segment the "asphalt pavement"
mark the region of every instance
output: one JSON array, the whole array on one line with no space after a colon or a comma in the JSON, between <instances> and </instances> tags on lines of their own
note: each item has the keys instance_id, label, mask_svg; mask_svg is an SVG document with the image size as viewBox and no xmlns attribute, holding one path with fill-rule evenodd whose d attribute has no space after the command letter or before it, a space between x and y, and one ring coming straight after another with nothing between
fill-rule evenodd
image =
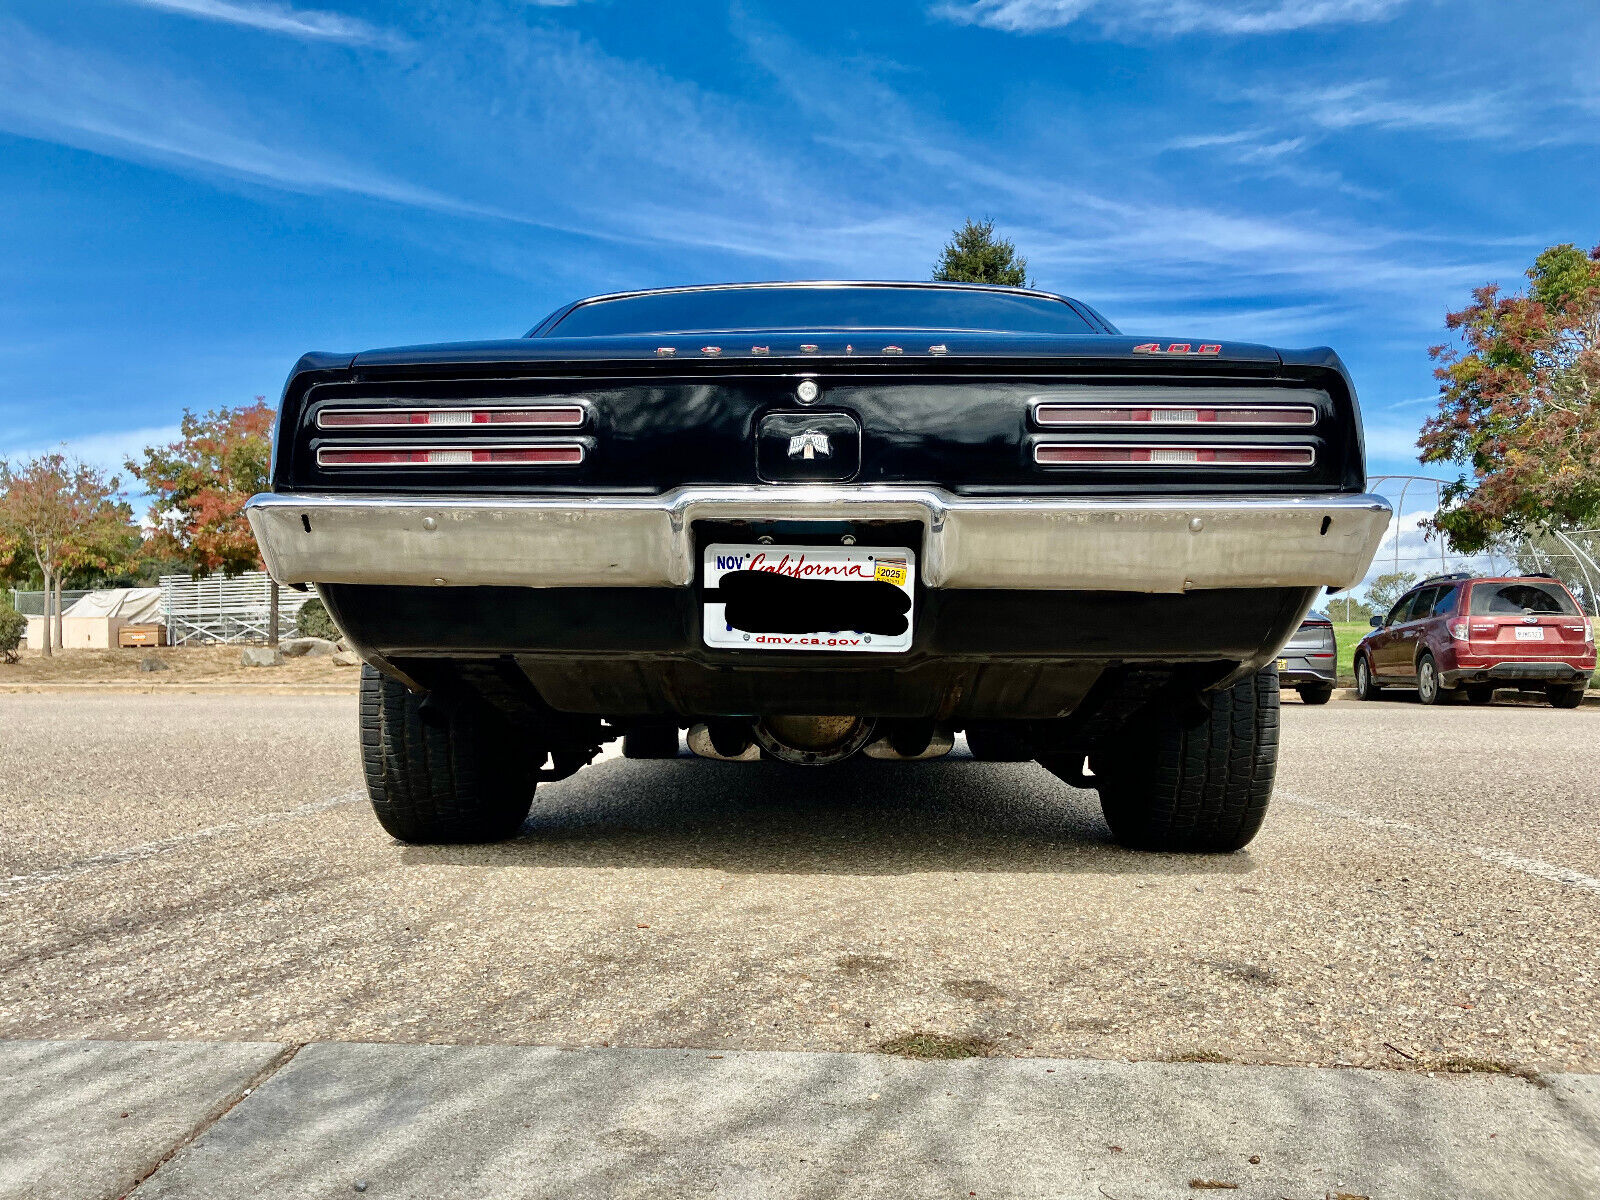
<instances>
[{"instance_id":1,"label":"asphalt pavement","mask_svg":"<svg viewBox=\"0 0 1600 1200\"><path fill-rule=\"evenodd\" d=\"M122 696L0 695L0 1039L212 1042L290 1048L325 1042L728 1052L845 1052L848 1062L877 1063L918 1034L980 1058L945 1069L1063 1060L1386 1067L1290 1075L1380 1078L1389 1086L1510 1088L1548 1098L1538 1083L1600 1069L1600 841L1593 753L1600 711L1508 706L1432 709L1401 701L1285 707L1279 791L1263 833L1246 852L1221 858L1133 854L1112 845L1093 799L1029 765L853 763L823 771L701 762L607 760L541 792L521 837L498 847L420 848L394 844L373 822L360 789L352 698L313 696Z\"/></svg>"}]
</instances>

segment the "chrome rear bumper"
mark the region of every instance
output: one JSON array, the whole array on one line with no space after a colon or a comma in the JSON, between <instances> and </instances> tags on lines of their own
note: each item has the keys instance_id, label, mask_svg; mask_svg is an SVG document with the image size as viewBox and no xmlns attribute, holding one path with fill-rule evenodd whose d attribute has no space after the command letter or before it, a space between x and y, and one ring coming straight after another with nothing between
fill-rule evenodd
<instances>
[{"instance_id":1,"label":"chrome rear bumper","mask_svg":"<svg viewBox=\"0 0 1600 1200\"><path fill-rule=\"evenodd\" d=\"M683 587L695 580L694 522L712 520L917 521L925 528L919 571L923 584L937 588L1093 590L1177 593L1195 589L1351 586L1364 576L1390 517L1388 502L1374 495L1253 498L1074 499L960 496L931 486L778 486L774 487L686 487L653 497L492 499L263 494L253 498L246 509L269 571L282 583L554 587Z\"/></svg>"}]
</instances>

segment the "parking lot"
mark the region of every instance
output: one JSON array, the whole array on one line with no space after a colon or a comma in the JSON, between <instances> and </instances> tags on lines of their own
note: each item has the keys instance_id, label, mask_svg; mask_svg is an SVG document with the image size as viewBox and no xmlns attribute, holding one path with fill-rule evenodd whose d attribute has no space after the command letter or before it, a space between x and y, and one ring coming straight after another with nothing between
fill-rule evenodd
<instances>
[{"instance_id":1,"label":"parking lot","mask_svg":"<svg viewBox=\"0 0 1600 1200\"><path fill-rule=\"evenodd\" d=\"M1032 765L856 763L822 772L708 763L607 760L541 792L521 838L496 847L406 848L382 835L360 789L353 696L0 696L6 739L0 774L0 1038L402 1042L870 1051L914 1033L940 1034L958 1049L1010 1056L1376 1065L1411 1070L1600 1070L1600 843L1594 754L1600 711L1514 706L1428 709L1411 702L1286 704L1279 792L1264 832L1247 852L1227 857L1145 856L1111 845L1091 793L1072 791Z\"/></svg>"}]
</instances>

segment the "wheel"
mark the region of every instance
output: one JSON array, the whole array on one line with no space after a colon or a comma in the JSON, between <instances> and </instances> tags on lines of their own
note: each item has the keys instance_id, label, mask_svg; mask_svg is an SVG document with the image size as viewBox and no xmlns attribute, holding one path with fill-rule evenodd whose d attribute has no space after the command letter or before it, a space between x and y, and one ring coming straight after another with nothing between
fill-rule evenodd
<instances>
[{"instance_id":1,"label":"wheel","mask_svg":"<svg viewBox=\"0 0 1600 1200\"><path fill-rule=\"evenodd\" d=\"M1579 707L1583 700L1585 689L1582 685L1564 685L1547 688L1547 697L1552 705L1558 708L1573 709Z\"/></svg>"},{"instance_id":2,"label":"wheel","mask_svg":"<svg viewBox=\"0 0 1600 1200\"><path fill-rule=\"evenodd\" d=\"M1320 705L1328 703L1333 693L1333 685L1328 683L1300 684L1297 689L1303 703L1311 705Z\"/></svg>"},{"instance_id":3,"label":"wheel","mask_svg":"<svg viewBox=\"0 0 1600 1200\"><path fill-rule=\"evenodd\" d=\"M1468 703L1477 706L1487 705L1492 702L1495 690L1492 685L1471 685L1464 689Z\"/></svg>"},{"instance_id":4,"label":"wheel","mask_svg":"<svg viewBox=\"0 0 1600 1200\"><path fill-rule=\"evenodd\" d=\"M677 757L679 749L679 731L675 725L652 725L635 725L626 731L622 740L622 752L624 757L632 759L669 759Z\"/></svg>"},{"instance_id":5,"label":"wheel","mask_svg":"<svg viewBox=\"0 0 1600 1200\"><path fill-rule=\"evenodd\" d=\"M981 761L1006 762L1030 761L1034 756L1026 740L1016 732L999 723L992 723L969 727L963 731L972 756Z\"/></svg>"},{"instance_id":6,"label":"wheel","mask_svg":"<svg viewBox=\"0 0 1600 1200\"><path fill-rule=\"evenodd\" d=\"M1440 678L1436 662L1430 653L1424 652L1418 662L1417 674L1419 698L1424 705L1434 705L1446 703L1448 698Z\"/></svg>"},{"instance_id":7,"label":"wheel","mask_svg":"<svg viewBox=\"0 0 1600 1200\"><path fill-rule=\"evenodd\" d=\"M1381 691L1372 674L1369 661L1365 656L1361 656L1356 659L1355 666L1356 688L1359 700L1375 700L1379 698Z\"/></svg>"},{"instance_id":8,"label":"wheel","mask_svg":"<svg viewBox=\"0 0 1600 1200\"><path fill-rule=\"evenodd\" d=\"M488 707L465 703L437 712L423 712L422 699L368 665L363 665L360 692L360 739L368 793L379 823L395 838L412 843L470 843L502 840L516 833L529 812L542 755L528 752L528 738Z\"/></svg>"},{"instance_id":9,"label":"wheel","mask_svg":"<svg viewBox=\"0 0 1600 1200\"><path fill-rule=\"evenodd\" d=\"M1277 673L1268 668L1214 695L1210 715L1199 724L1185 729L1169 716L1150 725L1128 729L1114 744L1090 757L1103 812L1115 838L1126 847L1164 851L1230 852L1249 844L1263 822L1273 787L1279 735L1279 683Z\"/></svg>"}]
</instances>

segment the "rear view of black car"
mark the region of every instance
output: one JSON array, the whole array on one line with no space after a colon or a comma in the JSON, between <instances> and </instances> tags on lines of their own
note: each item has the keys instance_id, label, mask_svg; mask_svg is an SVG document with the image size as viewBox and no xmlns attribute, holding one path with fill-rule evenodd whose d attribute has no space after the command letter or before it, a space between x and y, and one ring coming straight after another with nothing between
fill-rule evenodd
<instances>
[{"instance_id":1,"label":"rear view of black car","mask_svg":"<svg viewBox=\"0 0 1600 1200\"><path fill-rule=\"evenodd\" d=\"M268 566L282 583L315 586L365 663L361 736L370 791L384 828L410 842L486 840L511 836L528 814L536 785L572 774L620 735L627 757L676 755L680 736L705 760L826 766L856 756L903 762L947 754L959 733L979 759L1036 761L1071 785L1096 789L1111 832L1126 845L1171 850L1236 850L1257 833L1270 798L1277 754L1278 655L1322 589L1360 581L1388 522L1389 505L1367 492L1355 389L1332 350L1123 335L1085 304L1031 289L952 284L846 283L729 284L593 297L558 310L522 339L307 356L293 371L278 415L272 491L248 510Z\"/></svg>"},{"instance_id":2,"label":"rear view of black car","mask_svg":"<svg viewBox=\"0 0 1600 1200\"><path fill-rule=\"evenodd\" d=\"M1323 612L1311 611L1280 652L1277 665L1282 685L1294 687L1304 704L1326 704L1331 697L1336 683L1337 650L1335 633L1331 620Z\"/></svg>"}]
</instances>

